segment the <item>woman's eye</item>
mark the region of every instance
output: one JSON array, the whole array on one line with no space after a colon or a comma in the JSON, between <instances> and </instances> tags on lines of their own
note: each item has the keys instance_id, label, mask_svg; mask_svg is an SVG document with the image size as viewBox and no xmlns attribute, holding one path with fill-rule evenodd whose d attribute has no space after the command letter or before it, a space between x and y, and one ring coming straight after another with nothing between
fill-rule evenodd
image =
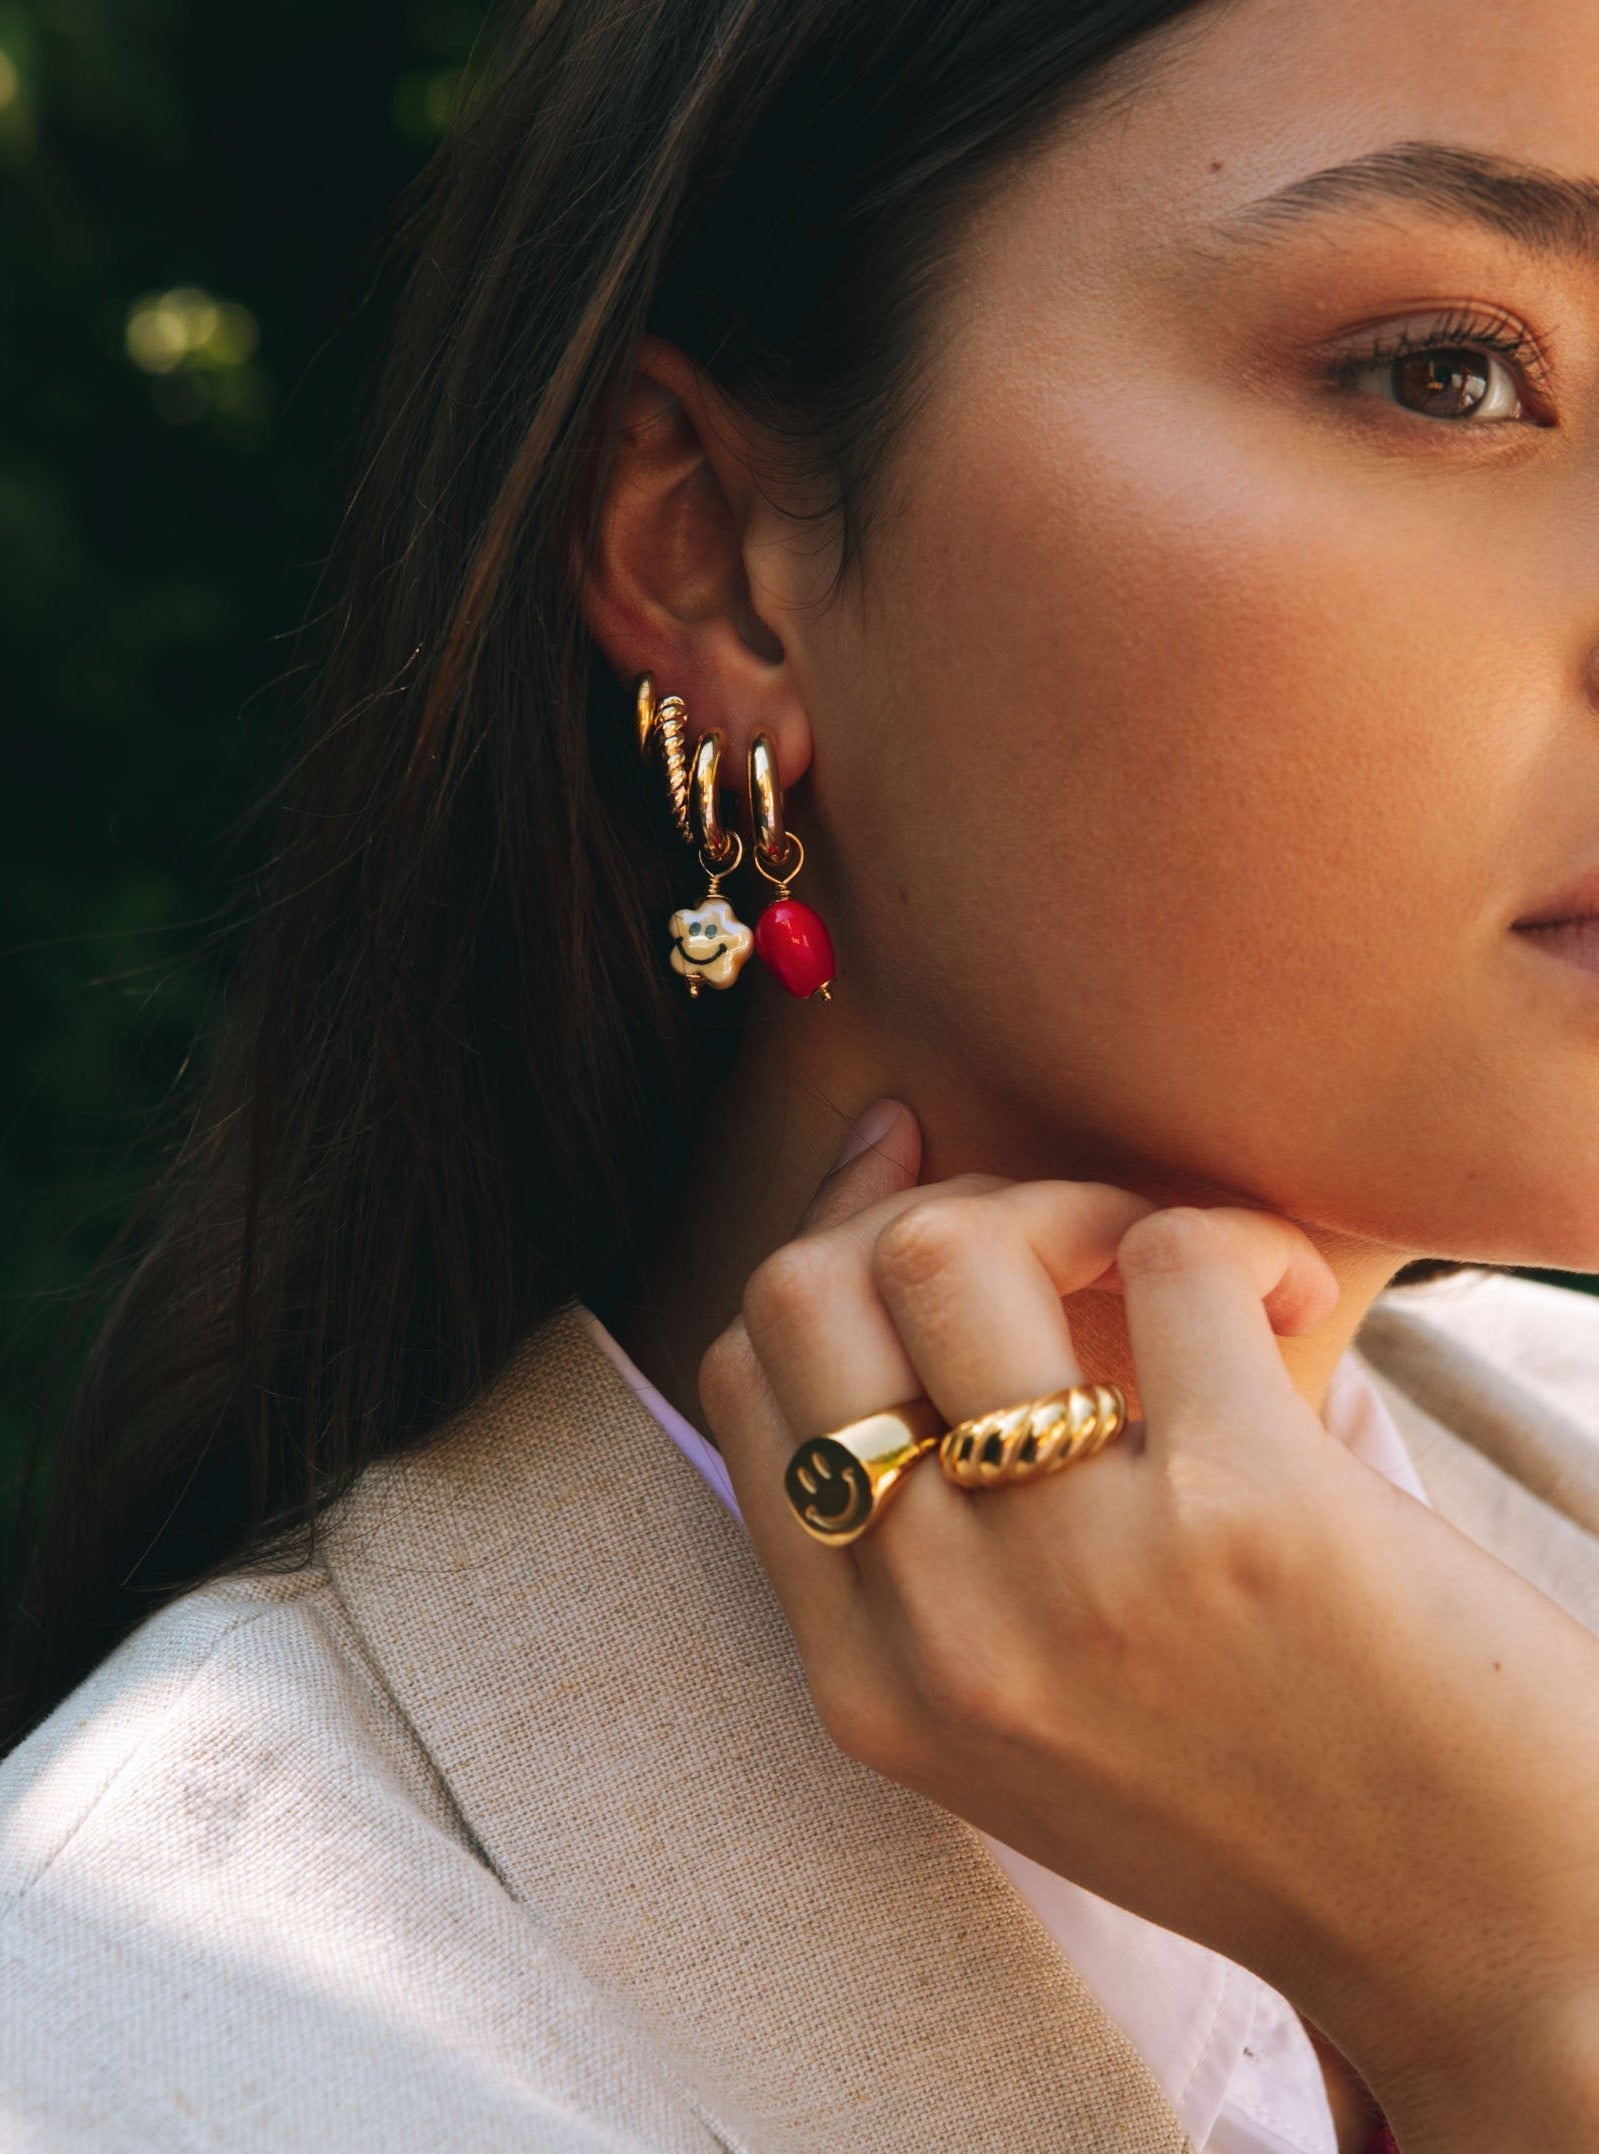
<instances>
[{"instance_id":1,"label":"woman's eye","mask_svg":"<svg viewBox=\"0 0 1599 2154\"><path fill-rule=\"evenodd\" d=\"M1453 346L1424 349L1348 363L1341 371L1346 385L1357 392L1387 398L1404 409L1429 418L1487 423L1517 420L1527 416L1512 368L1497 354L1473 347Z\"/></svg>"}]
</instances>

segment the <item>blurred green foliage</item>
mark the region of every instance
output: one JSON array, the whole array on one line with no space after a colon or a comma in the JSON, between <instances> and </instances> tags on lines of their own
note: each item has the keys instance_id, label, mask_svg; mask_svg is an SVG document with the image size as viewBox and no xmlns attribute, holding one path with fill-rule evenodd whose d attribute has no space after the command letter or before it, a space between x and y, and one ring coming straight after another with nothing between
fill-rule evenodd
<instances>
[{"instance_id":1,"label":"blurred green foliage","mask_svg":"<svg viewBox=\"0 0 1599 2154\"><path fill-rule=\"evenodd\" d=\"M226 835L280 762L292 631L308 607L350 472L346 446L380 325L359 311L391 205L441 131L484 8L478 0L284 0L237 10L181 0L0 0L0 643L5 663L0 756L0 1479L43 1403L58 1315L152 1171L157 1123L218 981L204 944L213 918L250 860Z\"/></svg>"},{"instance_id":2,"label":"blurred green foliage","mask_svg":"<svg viewBox=\"0 0 1599 2154\"><path fill-rule=\"evenodd\" d=\"M217 983L204 939L243 862L222 841L279 763L291 631L308 606L348 473L342 457L377 332L355 310L392 202L443 128L484 9L480 0L289 0L235 11L183 0L0 0L0 644L5 656L0 837L0 1480L43 1401L55 1320L151 1173L160 1118Z\"/></svg>"}]
</instances>

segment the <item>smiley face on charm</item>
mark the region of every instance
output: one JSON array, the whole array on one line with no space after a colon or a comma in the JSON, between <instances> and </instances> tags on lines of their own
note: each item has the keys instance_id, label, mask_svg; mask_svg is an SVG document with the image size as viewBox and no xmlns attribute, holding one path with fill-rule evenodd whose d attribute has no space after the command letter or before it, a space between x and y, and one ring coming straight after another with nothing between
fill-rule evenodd
<instances>
[{"instance_id":1,"label":"smiley face on charm","mask_svg":"<svg viewBox=\"0 0 1599 2154\"><path fill-rule=\"evenodd\" d=\"M669 927L674 943L670 958L672 968L686 979L694 993L702 982L721 989L731 985L754 946L753 932L735 916L728 900L711 896L698 906L680 909L671 916Z\"/></svg>"}]
</instances>

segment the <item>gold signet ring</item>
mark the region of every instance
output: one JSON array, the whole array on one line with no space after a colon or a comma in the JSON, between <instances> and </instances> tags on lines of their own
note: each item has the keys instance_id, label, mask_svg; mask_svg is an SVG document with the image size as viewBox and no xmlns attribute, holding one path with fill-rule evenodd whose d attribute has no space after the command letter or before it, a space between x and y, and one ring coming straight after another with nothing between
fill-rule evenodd
<instances>
[{"instance_id":1,"label":"gold signet ring","mask_svg":"<svg viewBox=\"0 0 1599 2154\"><path fill-rule=\"evenodd\" d=\"M940 1466L948 1479L965 1488L986 1488L1040 1477L1092 1455L1114 1439L1126 1425L1126 1395L1114 1384L1081 1384L960 1422L948 1430L940 1445Z\"/></svg>"},{"instance_id":2,"label":"gold signet ring","mask_svg":"<svg viewBox=\"0 0 1599 2154\"><path fill-rule=\"evenodd\" d=\"M866 1417L802 1443L791 1456L784 1477L785 1494L801 1526L816 1540L838 1547L861 1537L876 1521L909 1467L940 1443L947 1424L928 1399L917 1399Z\"/></svg>"}]
</instances>

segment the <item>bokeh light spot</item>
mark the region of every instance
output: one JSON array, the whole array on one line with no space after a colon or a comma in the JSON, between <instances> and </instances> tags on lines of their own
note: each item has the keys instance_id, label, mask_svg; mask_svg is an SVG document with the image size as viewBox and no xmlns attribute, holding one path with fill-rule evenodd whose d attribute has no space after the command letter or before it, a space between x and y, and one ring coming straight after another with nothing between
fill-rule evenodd
<instances>
[{"instance_id":1,"label":"bokeh light spot","mask_svg":"<svg viewBox=\"0 0 1599 2154\"><path fill-rule=\"evenodd\" d=\"M241 366L254 354L259 342L259 328L251 311L237 302L218 301L199 287L184 286L140 298L129 310L124 331L127 355L142 371L161 377L184 367L225 368Z\"/></svg>"},{"instance_id":2,"label":"bokeh light spot","mask_svg":"<svg viewBox=\"0 0 1599 2154\"><path fill-rule=\"evenodd\" d=\"M397 132L405 139L422 147L440 140L456 116L463 95L464 70L458 66L437 70L416 70L405 75L395 84L391 99L391 112Z\"/></svg>"}]
</instances>

